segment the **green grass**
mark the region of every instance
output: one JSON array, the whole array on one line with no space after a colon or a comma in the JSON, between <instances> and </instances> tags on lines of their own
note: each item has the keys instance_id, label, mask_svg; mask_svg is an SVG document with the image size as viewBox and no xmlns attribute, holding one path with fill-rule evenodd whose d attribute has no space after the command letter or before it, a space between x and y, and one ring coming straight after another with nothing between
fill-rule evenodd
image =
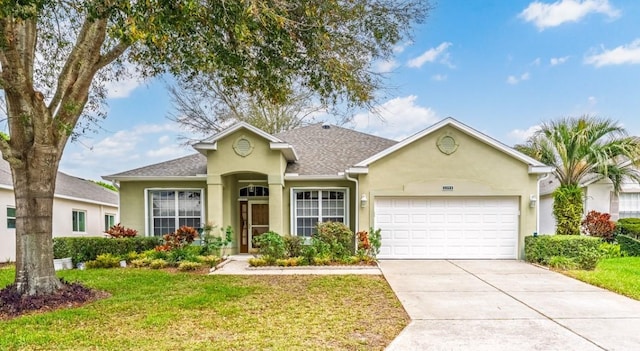
<instances>
[{"instance_id":1,"label":"green grass","mask_svg":"<svg viewBox=\"0 0 640 351\"><path fill-rule=\"evenodd\" d=\"M63 271L59 275L69 281L80 281L88 286L109 292L113 296L81 307L34 314L0 322L0 350L32 350L37 349L78 350L291 350L382 350L408 324L409 318L382 276L211 276L140 269L83 270ZM14 269L0 267L0 287L12 283Z\"/></svg>"},{"instance_id":2,"label":"green grass","mask_svg":"<svg viewBox=\"0 0 640 351\"><path fill-rule=\"evenodd\" d=\"M625 257L621 258L603 259L597 265L596 269L592 271L567 271L566 274L593 285L607 289L635 299L640 300L640 257Z\"/></svg>"}]
</instances>

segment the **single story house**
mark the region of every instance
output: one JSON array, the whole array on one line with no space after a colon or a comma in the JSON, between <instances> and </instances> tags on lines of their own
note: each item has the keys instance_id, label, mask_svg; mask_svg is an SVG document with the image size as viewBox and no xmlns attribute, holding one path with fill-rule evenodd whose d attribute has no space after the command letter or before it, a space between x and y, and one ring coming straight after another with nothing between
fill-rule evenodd
<instances>
[{"instance_id":1,"label":"single story house","mask_svg":"<svg viewBox=\"0 0 640 351\"><path fill-rule=\"evenodd\" d=\"M194 144L196 154L103 177L119 184L122 225L134 228L147 235L163 235L182 225L201 227L205 222L220 227L232 226L235 233L233 251L240 253L250 252L253 237L269 230L285 235L311 236L318 222L335 221L346 223L354 232L374 227L382 230L381 258L465 258L514 259L523 257L524 237L537 231L538 179L553 169L452 118L447 118L399 142L331 125L316 124L272 135L246 123L238 123L211 137Z\"/></svg>"},{"instance_id":2,"label":"single story house","mask_svg":"<svg viewBox=\"0 0 640 351\"><path fill-rule=\"evenodd\" d=\"M118 194L88 180L82 179L58 172L56 182L56 187L53 205L53 237L86 236L103 236L106 229L118 222ZM0 159L0 262L15 261L16 246L15 233L16 215L12 176L9 165L5 160Z\"/></svg>"},{"instance_id":3,"label":"single story house","mask_svg":"<svg viewBox=\"0 0 640 351\"><path fill-rule=\"evenodd\" d=\"M612 183L609 179L598 176L592 176L586 178L580 185L583 191L584 197L584 211L585 215L592 210L611 215L611 219L615 221L621 218L640 218L640 184L634 181L628 179L623 182L619 193L615 194ZM560 185L555 177L552 176L541 183L540 218L540 229L542 234L555 234L556 222L553 212L553 198L552 193Z\"/></svg>"}]
</instances>

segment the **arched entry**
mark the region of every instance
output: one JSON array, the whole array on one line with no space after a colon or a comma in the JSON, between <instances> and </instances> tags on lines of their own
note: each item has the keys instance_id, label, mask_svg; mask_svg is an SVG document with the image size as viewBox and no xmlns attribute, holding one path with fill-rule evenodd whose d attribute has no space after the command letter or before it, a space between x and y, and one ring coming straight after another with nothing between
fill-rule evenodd
<instances>
[{"instance_id":1,"label":"arched entry","mask_svg":"<svg viewBox=\"0 0 640 351\"><path fill-rule=\"evenodd\" d=\"M248 253L253 246L253 239L269 230L269 188L265 186L250 184L240 188L238 194L239 198L240 228L240 253Z\"/></svg>"}]
</instances>

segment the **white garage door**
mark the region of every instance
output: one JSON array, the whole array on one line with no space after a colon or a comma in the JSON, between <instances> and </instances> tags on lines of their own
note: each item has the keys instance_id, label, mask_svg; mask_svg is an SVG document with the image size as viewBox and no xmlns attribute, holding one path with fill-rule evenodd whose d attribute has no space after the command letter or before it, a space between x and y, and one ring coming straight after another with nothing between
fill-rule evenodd
<instances>
[{"instance_id":1,"label":"white garage door","mask_svg":"<svg viewBox=\"0 0 640 351\"><path fill-rule=\"evenodd\" d=\"M382 228L382 246L378 258L414 258L439 259L443 258L460 259L517 259L519 206L517 197L510 197L375 197L375 228Z\"/></svg>"}]
</instances>

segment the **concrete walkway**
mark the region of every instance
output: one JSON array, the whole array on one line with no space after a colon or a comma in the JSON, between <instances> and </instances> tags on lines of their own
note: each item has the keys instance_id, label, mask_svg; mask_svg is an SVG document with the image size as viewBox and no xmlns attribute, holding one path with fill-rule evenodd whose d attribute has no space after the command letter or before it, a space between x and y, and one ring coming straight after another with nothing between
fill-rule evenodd
<instances>
[{"instance_id":1,"label":"concrete walkway","mask_svg":"<svg viewBox=\"0 0 640 351\"><path fill-rule=\"evenodd\" d=\"M248 260L254 256L248 255L233 255L215 270L210 273L212 275L338 275L346 275L350 274L363 275L380 275L382 274L379 268L375 266L320 266L314 267L310 266L292 267L249 267Z\"/></svg>"},{"instance_id":2,"label":"concrete walkway","mask_svg":"<svg viewBox=\"0 0 640 351\"><path fill-rule=\"evenodd\" d=\"M381 270L413 321L389 346L387 350L555 350L574 350L579 351L602 350L640 350L640 302L578 281L560 274L519 261L465 261L459 260L401 261L385 260L379 263Z\"/></svg>"}]
</instances>

